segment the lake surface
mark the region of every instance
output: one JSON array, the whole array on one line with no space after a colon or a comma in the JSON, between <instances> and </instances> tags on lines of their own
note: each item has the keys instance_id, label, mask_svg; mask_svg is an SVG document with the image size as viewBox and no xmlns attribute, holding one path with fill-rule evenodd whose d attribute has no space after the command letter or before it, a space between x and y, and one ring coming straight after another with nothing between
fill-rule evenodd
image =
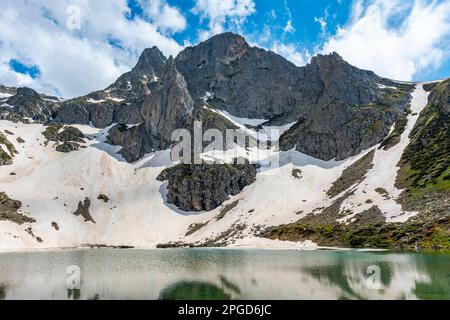
<instances>
[{"instance_id":1,"label":"lake surface","mask_svg":"<svg viewBox=\"0 0 450 320\"><path fill-rule=\"evenodd\" d=\"M309 251L208 249L138 250L99 249L95 250L71 250L11 253L0 253L0 299L450 299L450 255L434 254L346 251Z\"/></svg>"}]
</instances>

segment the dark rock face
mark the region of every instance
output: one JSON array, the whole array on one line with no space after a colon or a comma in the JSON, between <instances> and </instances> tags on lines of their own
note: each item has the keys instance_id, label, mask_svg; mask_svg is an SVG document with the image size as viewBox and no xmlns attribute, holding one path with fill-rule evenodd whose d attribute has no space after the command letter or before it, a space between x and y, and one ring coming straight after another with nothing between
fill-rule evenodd
<instances>
[{"instance_id":1,"label":"dark rock face","mask_svg":"<svg viewBox=\"0 0 450 320\"><path fill-rule=\"evenodd\" d=\"M19 225L26 223L33 223L37 221L35 219L24 215L18 212L22 205L21 201L10 199L7 194L3 192L0 192L0 221L10 221Z\"/></svg>"},{"instance_id":2,"label":"dark rock face","mask_svg":"<svg viewBox=\"0 0 450 320\"><path fill-rule=\"evenodd\" d=\"M53 126L48 126L44 132L42 132L43 136L47 139L46 144L50 141L61 143L56 146L56 151L64 153L68 153L79 150L81 146L80 144L85 143L84 138L84 134L78 129L74 127L68 126L64 127L60 125L51 125Z\"/></svg>"},{"instance_id":3,"label":"dark rock face","mask_svg":"<svg viewBox=\"0 0 450 320\"><path fill-rule=\"evenodd\" d=\"M249 46L241 36L230 33L225 33L213 37L197 46L187 48L178 55L176 59L177 68L184 76L188 84L189 91L195 100L200 99L208 92L212 93L211 103L220 109L226 110L236 116L255 118L270 118L287 114L292 116L286 118L295 121L297 116L306 114L317 106L323 106L334 100L340 100L352 105L366 104L374 101L381 91L378 84L391 82L376 76L373 72L362 70L352 66L346 62L336 53L324 56L320 55L314 57L306 67L298 67L273 52Z\"/></svg>"},{"instance_id":4,"label":"dark rock face","mask_svg":"<svg viewBox=\"0 0 450 320\"><path fill-rule=\"evenodd\" d=\"M109 202L110 198L109 200L109 197L104 194L99 194L97 197L98 200L101 200L105 203Z\"/></svg>"},{"instance_id":5,"label":"dark rock face","mask_svg":"<svg viewBox=\"0 0 450 320\"><path fill-rule=\"evenodd\" d=\"M225 32L193 47L186 48L175 58L167 58L155 47L144 51L135 67L106 89L61 104L56 120L65 123L92 124L97 127L106 127L114 123L142 126L112 130L108 141L123 147L121 153L129 161L135 161L145 153L170 147L172 134L175 129L192 129L194 119L208 122L205 129L216 128L222 131L232 124L221 116L205 112L203 107L222 109L239 117L269 119L267 124L278 125L297 122L295 126L283 136L281 143L282 151L295 147L299 151L324 160L347 158L381 141L387 134L391 126L400 116L408 104L410 87L381 78L370 71L362 70L348 64L337 53L316 56L305 67L298 67L275 53L251 46L241 36Z\"/></svg>"},{"instance_id":6,"label":"dark rock face","mask_svg":"<svg viewBox=\"0 0 450 320\"><path fill-rule=\"evenodd\" d=\"M62 126L54 125L52 126L48 126L44 132L42 132L43 135L47 140L57 142L68 142L70 141L75 142L84 143L84 134L78 129L74 127L68 126L64 127Z\"/></svg>"},{"instance_id":7,"label":"dark rock face","mask_svg":"<svg viewBox=\"0 0 450 320\"><path fill-rule=\"evenodd\" d=\"M90 124L90 114L86 104L82 102L69 101L64 103L63 103L61 107L58 111L57 120L62 122L66 124Z\"/></svg>"},{"instance_id":8,"label":"dark rock face","mask_svg":"<svg viewBox=\"0 0 450 320\"><path fill-rule=\"evenodd\" d=\"M108 142L115 145L124 146L120 153L129 161L136 161L146 153L156 150L161 150L169 148L172 143L171 138L172 134L176 129L185 128L193 121L194 102L187 91L187 86L185 81L181 74L176 70L173 59L171 57L165 64L162 73L161 81L157 87L148 95L143 97L140 107L140 111L143 121L141 125L128 128L124 125L119 125L110 130L108 138Z\"/></svg>"},{"instance_id":9,"label":"dark rock face","mask_svg":"<svg viewBox=\"0 0 450 320\"><path fill-rule=\"evenodd\" d=\"M139 59L135 67L129 72L123 75L112 85L106 89L117 96L128 100L139 99L140 96L148 94L151 92L151 88L153 83L157 82L165 63L167 59L157 47L152 47L144 50Z\"/></svg>"},{"instance_id":10,"label":"dark rock face","mask_svg":"<svg viewBox=\"0 0 450 320\"><path fill-rule=\"evenodd\" d=\"M88 124L92 123L95 127L102 128L106 127L112 124L115 111L117 107L117 103L113 101L107 101L100 103L91 103L84 99L75 99L62 103L60 110L58 112L57 121L69 124Z\"/></svg>"},{"instance_id":11,"label":"dark rock face","mask_svg":"<svg viewBox=\"0 0 450 320\"><path fill-rule=\"evenodd\" d=\"M16 89L16 94L8 99L6 103L13 107L13 111L19 115L23 117L28 117L40 122L44 123L52 119L55 115L58 108L57 100L52 100L52 97L48 97L41 95L32 89L25 87Z\"/></svg>"},{"instance_id":12,"label":"dark rock face","mask_svg":"<svg viewBox=\"0 0 450 320\"><path fill-rule=\"evenodd\" d=\"M230 195L235 195L241 192L244 187L251 184L255 181L256 173L256 166L252 165L185 165L181 164L163 171L158 178L159 181L168 181L168 190L167 199L168 203L176 205L180 209L186 211L195 211L212 210L221 205L224 201L228 200Z\"/></svg>"},{"instance_id":13,"label":"dark rock face","mask_svg":"<svg viewBox=\"0 0 450 320\"><path fill-rule=\"evenodd\" d=\"M74 215L78 216L80 215L84 218L86 222L91 221L92 223L96 223L94 219L92 217L89 210L91 203L90 199L86 197L84 201L79 201L77 209L74 213Z\"/></svg>"},{"instance_id":14,"label":"dark rock face","mask_svg":"<svg viewBox=\"0 0 450 320\"><path fill-rule=\"evenodd\" d=\"M143 126L142 125L136 126L129 128L123 124L119 124L110 129L107 141L109 144L122 146L120 153L128 162L134 162L140 159L144 155L148 152L152 150L152 145L148 135L147 135Z\"/></svg>"},{"instance_id":15,"label":"dark rock face","mask_svg":"<svg viewBox=\"0 0 450 320\"><path fill-rule=\"evenodd\" d=\"M158 48L154 47L150 49L145 49L135 67L129 72L124 74L118 78L116 82L104 90L100 91L94 92L84 97L74 99L64 102L59 110L57 120L69 124L88 124L92 123L95 127L103 128L115 123L135 124L142 123L143 119L140 112L141 107L144 97L151 94L154 88L158 87L159 77L165 65L166 59Z\"/></svg>"},{"instance_id":16,"label":"dark rock face","mask_svg":"<svg viewBox=\"0 0 450 320\"><path fill-rule=\"evenodd\" d=\"M275 115L290 111L295 106L295 102L291 100L295 90L295 84L298 80L299 75L297 71L297 67L280 56L262 49L250 47L243 37L230 33L215 36L195 47L187 48L178 55L176 59L177 68L184 76L188 84L189 92L195 100L201 99L208 91L215 95L210 101L220 109L226 110L236 116L260 118L269 118Z\"/></svg>"},{"instance_id":17,"label":"dark rock face","mask_svg":"<svg viewBox=\"0 0 450 320\"><path fill-rule=\"evenodd\" d=\"M55 147L56 151L64 153L70 153L70 152L79 150L80 146L78 143L74 142L66 142L62 144Z\"/></svg>"},{"instance_id":18,"label":"dark rock face","mask_svg":"<svg viewBox=\"0 0 450 320\"><path fill-rule=\"evenodd\" d=\"M171 57L166 63L162 72L161 86L153 91L150 95L145 97L141 107L141 113L144 120L143 126L150 135L152 139L152 144L158 149L167 149L171 144L171 136L174 130L186 127L192 120L194 106L194 102L189 94L185 80L175 67L174 60Z\"/></svg>"},{"instance_id":19,"label":"dark rock face","mask_svg":"<svg viewBox=\"0 0 450 320\"><path fill-rule=\"evenodd\" d=\"M343 103L336 102L312 111L310 118L303 118L284 134L280 137L280 149L287 150L294 148L297 150L324 160L329 160L334 159L341 160L357 154L363 150L381 141L389 132L390 125L395 122L397 112L387 110L384 112L374 109L355 108Z\"/></svg>"}]
</instances>

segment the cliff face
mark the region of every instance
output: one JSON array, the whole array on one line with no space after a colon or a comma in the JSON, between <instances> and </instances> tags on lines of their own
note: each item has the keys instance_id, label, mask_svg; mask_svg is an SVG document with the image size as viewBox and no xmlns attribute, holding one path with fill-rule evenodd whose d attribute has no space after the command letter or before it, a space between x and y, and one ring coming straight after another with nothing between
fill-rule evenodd
<instances>
[{"instance_id":1,"label":"cliff face","mask_svg":"<svg viewBox=\"0 0 450 320\"><path fill-rule=\"evenodd\" d=\"M0 93L2 90L7 98L0 99L0 114L10 113L15 115L17 119L30 118L35 121L43 123L47 122L55 117L58 107L59 98L43 95L38 93L34 90L26 87L17 88L7 88L3 86L3 91L1 85L0 88Z\"/></svg>"},{"instance_id":2,"label":"cliff face","mask_svg":"<svg viewBox=\"0 0 450 320\"><path fill-rule=\"evenodd\" d=\"M167 202L176 206L183 211L210 211L220 206L224 201L228 200L230 195L236 195L240 193L244 187L255 182L256 176L256 166L248 164L246 165L185 165L181 164L172 168L164 170L158 177L158 181L168 181L168 187Z\"/></svg>"},{"instance_id":3,"label":"cliff face","mask_svg":"<svg viewBox=\"0 0 450 320\"><path fill-rule=\"evenodd\" d=\"M68 124L91 124L102 129L113 124L123 124L119 130L112 130L108 141L123 147L122 153L128 161L135 161L148 152L170 148L172 131L182 128L191 129L194 120L212 120L202 111L203 107L225 111L236 117L267 120L266 125L284 125L296 123L280 140L282 150L295 149L311 156L325 160L347 158L381 141L387 134L390 128L403 114L409 102L411 86L399 84L380 77L369 71L359 69L347 63L337 53L316 56L305 67L298 67L273 52L250 46L243 37L229 32L215 36L197 46L186 48L175 57L167 59L156 47L145 49L135 67L106 89L78 98L55 104L35 102L42 98L35 95L27 95L26 102L17 102L14 111L25 116L34 115L52 121ZM224 130L223 125L228 122L222 115L216 115L223 120L214 121ZM11 103L21 98L19 94L11 99ZM206 125L210 129L211 121Z\"/></svg>"},{"instance_id":4,"label":"cliff face","mask_svg":"<svg viewBox=\"0 0 450 320\"><path fill-rule=\"evenodd\" d=\"M431 92L428 104L421 114L411 134L411 142L406 149L402 158L403 164L408 166L406 180L415 188L424 188L441 184L442 189L450 189L450 80L446 80L436 85Z\"/></svg>"}]
</instances>

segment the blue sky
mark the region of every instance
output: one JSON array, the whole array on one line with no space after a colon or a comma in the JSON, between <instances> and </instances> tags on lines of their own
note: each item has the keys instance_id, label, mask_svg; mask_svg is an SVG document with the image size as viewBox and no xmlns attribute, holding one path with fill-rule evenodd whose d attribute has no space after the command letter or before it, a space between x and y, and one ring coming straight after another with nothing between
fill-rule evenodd
<instances>
[{"instance_id":1,"label":"blue sky","mask_svg":"<svg viewBox=\"0 0 450 320\"><path fill-rule=\"evenodd\" d=\"M400 80L425 81L450 77L450 0L206 0L97 0L93 1L73 0L0 0L0 83L17 86L26 85L47 93L68 97L80 95L105 87L133 66L144 48L156 45L167 55L175 55L185 47L196 44L219 32L232 31L243 35L251 45L259 46L276 52L297 65L305 65L314 54L336 51L349 62L358 67L372 70L382 76Z\"/></svg>"},{"instance_id":2,"label":"blue sky","mask_svg":"<svg viewBox=\"0 0 450 320\"><path fill-rule=\"evenodd\" d=\"M243 33L256 42L259 40L258 37L265 32L265 27L270 28L274 38L291 42L295 42L306 49L312 51L314 47L322 41L321 29L320 24L314 20L324 16L326 9L329 13L330 17L328 21L329 28L333 29L340 24L344 24L347 20L350 12L351 0L334 1L318 0L286 0L285 2L282 0L255 1L255 12L247 17L242 29ZM175 34L174 38L181 43L187 38L190 42L196 43L197 35L196 29L200 28L207 29L208 19L203 19L189 10L195 6L195 0L178 1L170 0L168 2L180 8L186 15L189 27L182 32ZM291 32L283 32L289 19L295 31ZM129 1L131 8L135 8L136 1ZM232 27L232 31L237 31Z\"/></svg>"}]
</instances>

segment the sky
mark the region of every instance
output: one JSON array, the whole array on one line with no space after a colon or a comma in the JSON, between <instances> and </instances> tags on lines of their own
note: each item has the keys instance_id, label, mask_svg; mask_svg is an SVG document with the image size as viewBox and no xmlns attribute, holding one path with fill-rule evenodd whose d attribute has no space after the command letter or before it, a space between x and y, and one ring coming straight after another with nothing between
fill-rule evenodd
<instances>
[{"instance_id":1,"label":"sky","mask_svg":"<svg viewBox=\"0 0 450 320\"><path fill-rule=\"evenodd\" d=\"M198 44L215 34L230 31L240 34L252 45L274 51L299 66L307 64L313 55L337 52L350 63L360 68L372 70L381 76L403 81L427 81L450 77L450 0L219 0L0 0L0 83L10 86L29 86L41 92L67 98L84 95L92 91L105 88L123 73L129 71L134 65L143 49L157 45L166 56L175 55L186 47Z\"/></svg>"}]
</instances>

